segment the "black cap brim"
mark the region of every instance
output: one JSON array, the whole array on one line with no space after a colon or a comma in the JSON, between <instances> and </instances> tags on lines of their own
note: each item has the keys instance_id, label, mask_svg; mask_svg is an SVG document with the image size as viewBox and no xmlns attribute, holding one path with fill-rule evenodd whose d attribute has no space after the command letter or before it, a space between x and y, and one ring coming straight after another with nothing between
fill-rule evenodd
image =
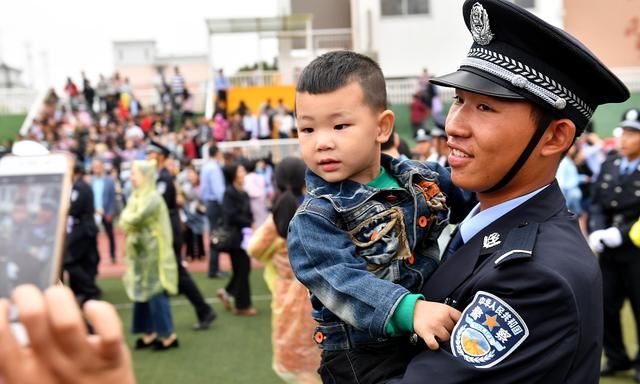
<instances>
[{"instance_id":1,"label":"black cap brim","mask_svg":"<svg viewBox=\"0 0 640 384\"><path fill-rule=\"evenodd\" d=\"M525 99L525 97L486 78L475 73L470 72L460 68L458 71L431 79L430 82L439 86L456 88L479 94L496 97L511 99Z\"/></svg>"}]
</instances>

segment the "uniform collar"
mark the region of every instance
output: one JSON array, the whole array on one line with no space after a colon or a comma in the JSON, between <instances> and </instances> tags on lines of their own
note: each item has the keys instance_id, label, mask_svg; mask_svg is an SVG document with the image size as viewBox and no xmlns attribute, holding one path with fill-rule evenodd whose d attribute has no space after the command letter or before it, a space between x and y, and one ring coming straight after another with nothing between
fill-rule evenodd
<instances>
[{"instance_id":1,"label":"uniform collar","mask_svg":"<svg viewBox=\"0 0 640 384\"><path fill-rule=\"evenodd\" d=\"M472 210L461 224L460 231L462 238L465 243L483 229L498 219L527 201L549 186L550 185L545 186L525 195L506 201L482 211L480 211L480 204L478 203Z\"/></svg>"},{"instance_id":2,"label":"uniform collar","mask_svg":"<svg viewBox=\"0 0 640 384\"><path fill-rule=\"evenodd\" d=\"M497 252L501 247L492 245L499 245L498 240L506 238L510 230L526 223L542 223L566 208L564 198L556 180L550 185L544 188L531 197L482 228L444 262L435 272L423 287L423 293L428 300L441 302L467 280L473 273L477 265L480 255Z\"/></svg>"}]
</instances>

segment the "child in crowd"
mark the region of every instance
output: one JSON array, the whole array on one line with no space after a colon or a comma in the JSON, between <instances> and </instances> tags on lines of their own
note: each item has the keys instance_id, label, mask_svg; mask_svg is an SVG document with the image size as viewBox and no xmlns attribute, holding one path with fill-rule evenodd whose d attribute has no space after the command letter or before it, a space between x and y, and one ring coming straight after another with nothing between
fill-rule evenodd
<instances>
[{"instance_id":1,"label":"child in crowd","mask_svg":"<svg viewBox=\"0 0 640 384\"><path fill-rule=\"evenodd\" d=\"M462 210L456 216L461 219L466 203L463 193L452 185L448 171L436 163L424 163L408 160L400 161L381 154L380 144L388 140L394 125L394 114L387 107L384 77L378 65L368 57L349 51L336 51L319 56L303 70L296 91L296 115L301 155L308 168L306 179L308 194L290 224L288 240L290 262L297 277L310 291L314 318L319 324L313 337L323 351L319 372L325 383L378 383L403 373L410 359L420 350L413 333L421 337L430 349L437 349L439 341L447 340L460 313L445 304L424 301L420 292L423 285L439 264L438 236L450 217L447 201Z\"/></svg>"}]
</instances>

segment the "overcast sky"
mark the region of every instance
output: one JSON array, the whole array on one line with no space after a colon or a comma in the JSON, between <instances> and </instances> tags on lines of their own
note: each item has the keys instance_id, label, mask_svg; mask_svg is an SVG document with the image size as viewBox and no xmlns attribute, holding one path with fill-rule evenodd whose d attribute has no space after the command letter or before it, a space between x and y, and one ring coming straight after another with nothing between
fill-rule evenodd
<instances>
[{"instance_id":1,"label":"overcast sky","mask_svg":"<svg viewBox=\"0 0 640 384\"><path fill-rule=\"evenodd\" d=\"M84 70L94 83L99 73L110 75L113 69L112 42L126 40L156 40L160 55L207 54L207 31L204 19L209 18L242 17L267 17L277 15L279 0L184 0L174 1L126 0L93 1L79 0L20 0L16 1L5 1L0 12L0 61L23 70L23 80L41 87L46 81L60 88L68 75L80 80L80 71ZM276 54L276 46L273 40L263 40L261 45L255 36L227 36L214 39L212 46L215 51L232 51L226 54L223 60L214 59L215 64L223 66L226 73L233 73L239 66L255 62L259 53L263 60L271 61Z\"/></svg>"}]
</instances>

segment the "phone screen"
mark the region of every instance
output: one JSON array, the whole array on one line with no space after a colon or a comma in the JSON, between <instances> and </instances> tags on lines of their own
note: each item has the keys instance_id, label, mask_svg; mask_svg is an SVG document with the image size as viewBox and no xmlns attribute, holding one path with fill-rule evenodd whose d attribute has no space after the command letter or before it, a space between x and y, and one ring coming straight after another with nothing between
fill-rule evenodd
<instances>
[{"instance_id":1,"label":"phone screen","mask_svg":"<svg viewBox=\"0 0 640 384\"><path fill-rule=\"evenodd\" d=\"M0 297L7 297L13 288L21 284L34 284L41 289L47 288L52 282L52 275L57 268L54 264L56 248L56 235L61 199L63 174L43 174L41 175L6 175L0 176Z\"/></svg>"}]
</instances>

